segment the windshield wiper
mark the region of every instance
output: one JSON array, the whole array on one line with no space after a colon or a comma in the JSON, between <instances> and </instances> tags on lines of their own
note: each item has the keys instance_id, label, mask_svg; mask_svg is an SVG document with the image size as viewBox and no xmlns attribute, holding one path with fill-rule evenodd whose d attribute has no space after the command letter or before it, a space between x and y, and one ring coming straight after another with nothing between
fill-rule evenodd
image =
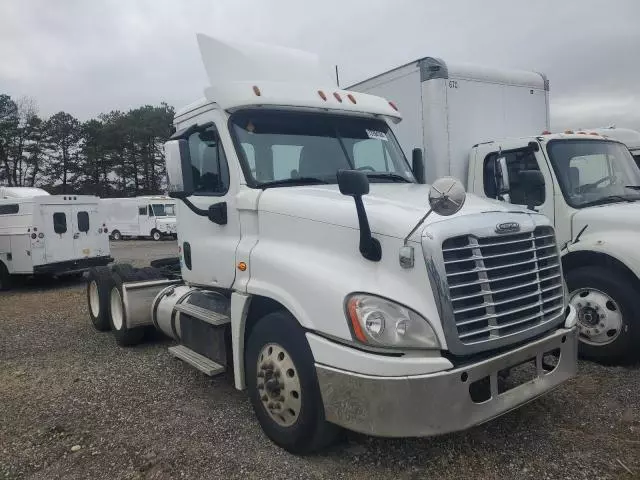
<instances>
[{"instance_id":1,"label":"windshield wiper","mask_svg":"<svg viewBox=\"0 0 640 480\"><path fill-rule=\"evenodd\" d=\"M284 186L313 185L314 184L328 184L328 182L319 178L313 177L298 177L296 178L289 178L260 183L259 186L261 188L266 188Z\"/></svg>"},{"instance_id":2,"label":"windshield wiper","mask_svg":"<svg viewBox=\"0 0 640 480\"><path fill-rule=\"evenodd\" d=\"M397 182L414 183L405 177L401 176L401 175L389 172L365 172L367 177L371 178L388 179Z\"/></svg>"},{"instance_id":3,"label":"windshield wiper","mask_svg":"<svg viewBox=\"0 0 640 480\"><path fill-rule=\"evenodd\" d=\"M599 199L584 203L579 206L581 207L594 206L609 203L613 203L622 201L632 203L638 200L636 199L627 197L619 195L608 195L610 196L603 197Z\"/></svg>"}]
</instances>

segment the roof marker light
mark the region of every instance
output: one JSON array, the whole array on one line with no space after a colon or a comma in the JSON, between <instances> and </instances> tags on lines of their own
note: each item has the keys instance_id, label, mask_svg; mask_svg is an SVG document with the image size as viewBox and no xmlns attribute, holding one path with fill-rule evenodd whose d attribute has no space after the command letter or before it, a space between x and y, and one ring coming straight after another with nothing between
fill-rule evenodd
<instances>
[{"instance_id":1,"label":"roof marker light","mask_svg":"<svg viewBox=\"0 0 640 480\"><path fill-rule=\"evenodd\" d=\"M396 105L393 101L390 101L388 102L391 107L396 111L399 111L398 107Z\"/></svg>"},{"instance_id":2,"label":"roof marker light","mask_svg":"<svg viewBox=\"0 0 640 480\"><path fill-rule=\"evenodd\" d=\"M545 130L540 134L545 135L550 135L551 133L551 131L547 130Z\"/></svg>"},{"instance_id":3,"label":"roof marker light","mask_svg":"<svg viewBox=\"0 0 640 480\"><path fill-rule=\"evenodd\" d=\"M334 92L333 95L336 99L338 102L342 103L342 99L338 92Z\"/></svg>"},{"instance_id":4,"label":"roof marker light","mask_svg":"<svg viewBox=\"0 0 640 480\"><path fill-rule=\"evenodd\" d=\"M592 135L599 136L599 133L595 132L590 132L589 135Z\"/></svg>"},{"instance_id":5,"label":"roof marker light","mask_svg":"<svg viewBox=\"0 0 640 480\"><path fill-rule=\"evenodd\" d=\"M318 90L318 94L325 102L327 99L326 95L322 90Z\"/></svg>"},{"instance_id":6,"label":"roof marker light","mask_svg":"<svg viewBox=\"0 0 640 480\"><path fill-rule=\"evenodd\" d=\"M564 133L567 134L572 134L575 132L571 130L565 130Z\"/></svg>"},{"instance_id":7,"label":"roof marker light","mask_svg":"<svg viewBox=\"0 0 640 480\"><path fill-rule=\"evenodd\" d=\"M355 98L352 94L348 94L347 96L352 103L355 104L357 103Z\"/></svg>"},{"instance_id":8,"label":"roof marker light","mask_svg":"<svg viewBox=\"0 0 640 480\"><path fill-rule=\"evenodd\" d=\"M251 88L253 88L253 91L256 96L261 96L261 92L258 86L255 85Z\"/></svg>"}]
</instances>

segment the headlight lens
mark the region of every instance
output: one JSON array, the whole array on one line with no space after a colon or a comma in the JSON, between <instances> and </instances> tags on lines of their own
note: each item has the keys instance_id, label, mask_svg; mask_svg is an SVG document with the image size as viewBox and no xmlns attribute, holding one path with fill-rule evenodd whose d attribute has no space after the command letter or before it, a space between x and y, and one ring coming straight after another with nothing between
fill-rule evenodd
<instances>
[{"instance_id":1,"label":"headlight lens","mask_svg":"<svg viewBox=\"0 0 640 480\"><path fill-rule=\"evenodd\" d=\"M355 336L360 342L374 346L402 348L420 348L439 349L440 345L437 337L428 321L415 312L403 306L389 300L376 296L364 294L353 294L347 298L347 315L352 327Z\"/></svg>"}]
</instances>

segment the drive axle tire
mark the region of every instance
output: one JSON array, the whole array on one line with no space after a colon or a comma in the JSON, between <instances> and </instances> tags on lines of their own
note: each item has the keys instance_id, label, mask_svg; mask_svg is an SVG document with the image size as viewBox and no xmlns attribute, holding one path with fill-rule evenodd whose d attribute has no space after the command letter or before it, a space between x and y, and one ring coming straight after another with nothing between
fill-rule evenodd
<instances>
[{"instance_id":1,"label":"drive axle tire","mask_svg":"<svg viewBox=\"0 0 640 480\"><path fill-rule=\"evenodd\" d=\"M89 314L93 327L99 331L107 331L111 329L109 314L109 297L111 289L113 285L113 280L110 269L104 266L94 267L89 269L87 279L87 299Z\"/></svg>"},{"instance_id":2,"label":"drive axle tire","mask_svg":"<svg viewBox=\"0 0 640 480\"><path fill-rule=\"evenodd\" d=\"M634 350L634 345L640 341L640 305L638 299L638 293L624 277L614 271L600 267L583 267L567 272L566 279L569 292L570 302L576 309L578 317L578 326L580 335L579 352L582 357L603 363L626 363L634 360L637 354Z\"/></svg>"},{"instance_id":3,"label":"drive axle tire","mask_svg":"<svg viewBox=\"0 0 640 480\"><path fill-rule=\"evenodd\" d=\"M110 292L109 301L110 325L117 344L123 347L138 345L142 341L145 334L145 327L128 328L127 324L127 318L126 311L123 300L123 293L122 284L128 282L137 281L138 279L134 271L130 273L123 272L119 274L114 271L112 274L113 281L113 285Z\"/></svg>"},{"instance_id":4,"label":"drive axle tire","mask_svg":"<svg viewBox=\"0 0 640 480\"><path fill-rule=\"evenodd\" d=\"M9 273L7 268L4 263L0 261L0 291L5 290L7 290L11 288L11 277Z\"/></svg>"},{"instance_id":5,"label":"drive axle tire","mask_svg":"<svg viewBox=\"0 0 640 480\"><path fill-rule=\"evenodd\" d=\"M292 315L284 311L277 311L266 315L255 325L249 337L245 357L245 368L249 395L254 411L265 434L277 445L294 454L304 454L319 450L335 441L340 431L338 427L326 421L312 354L303 330Z\"/></svg>"}]
</instances>

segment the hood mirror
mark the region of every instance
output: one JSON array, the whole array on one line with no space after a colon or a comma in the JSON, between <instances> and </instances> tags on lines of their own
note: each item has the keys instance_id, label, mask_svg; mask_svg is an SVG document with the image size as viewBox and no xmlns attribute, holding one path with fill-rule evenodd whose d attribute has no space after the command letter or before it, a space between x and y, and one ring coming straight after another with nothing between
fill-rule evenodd
<instances>
[{"instance_id":1,"label":"hood mirror","mask_svg":"<svg viewBox=\"0 0 640 480\"><path fill-rule=\"evenodd\" d=\"M432 211L442 216L449 216L458 212L464 204L466 199L466 193L462 184L458 179L451 177L442 177L434 182L431 186L429 193L429 203Z\"/></svg>"}]
</instances>

